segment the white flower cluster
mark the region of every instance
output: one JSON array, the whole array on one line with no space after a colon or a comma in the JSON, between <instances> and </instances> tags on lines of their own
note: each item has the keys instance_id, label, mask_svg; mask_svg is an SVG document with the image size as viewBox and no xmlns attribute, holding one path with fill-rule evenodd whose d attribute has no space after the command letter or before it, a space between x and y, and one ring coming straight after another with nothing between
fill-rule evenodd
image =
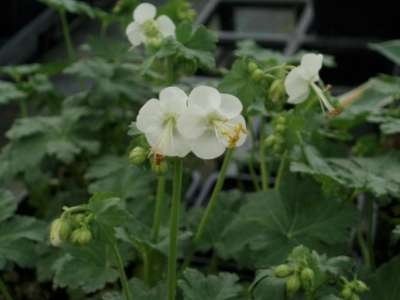
<instances>
[{"instance_id":1,"label":"white flower cluster","mask_svg":"<svg viewBox=\"0 0 400 300\"><path fill-rule=\"evenodd\" d=\"M247 133L245 120L241 114L242 104L238 98L228 94L220 93L217 89L207 86L198 86L192 90L188 97L183 90L176 87L168 87L160 91L159 99L149 99L139 111L136 121L136 126L145 136L154 153L164 156L173 156L184 157L191 151L201 159L213 159L223 154L226 148L234 148L242 145L246 139Z\"/></svg>"},{"instance_id":2,"label":"white flower cluster","mask_svg":"<svg viewBox=\"0 0 400 300\"><path fill-rule=\"evenodd\" d=\"M156 18L157 10L155 6L149 3L142 3L136 7L133 13L133 19L134 21L129 24L126 30L126 34L129 40L133 47L139 46L141 44L147 44L158 45L162 39L170 36L175 37L175 25L171 19L168 16L162 15Z\"/></svg>"}]
</instances>

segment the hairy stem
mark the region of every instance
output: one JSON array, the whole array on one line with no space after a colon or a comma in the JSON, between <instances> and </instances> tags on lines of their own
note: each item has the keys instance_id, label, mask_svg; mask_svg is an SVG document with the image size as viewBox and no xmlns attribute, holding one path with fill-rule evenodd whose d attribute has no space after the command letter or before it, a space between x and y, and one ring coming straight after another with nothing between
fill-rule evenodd
<instances>
[{"instance_id":1,"label":"hairy stem","mask_svg":"<svg viewBox=\"0 0 400 300\"><path fill-rule=\"evenodd\" d=\"M157 177L157 184L156 201L154 215L153 219L152 234L152 239L155 243L158 240L161 221L161 212L165 194L165 176L161 175Z\"/></svg>"},{"instance_id":2,"label":"hairy stem","mask_svg":"<svg viewBox=\"0 0 400 300\"><path fill-rule=\"evenodd\" d=\"M279 189L284 172L286 167L287 151L287 149L283 154L280 162L277 175L275 181L275 190L279 190Z\"/></svg>"},{"instance_id":3,"label":"hairy stem","mask_svg":"<svg viewBox=\"0 0 400 300\"><path fill-rule=\"evenodd\" d=\"M175 300L176 292L176 282L177 274L176 276L177 268L177 243L179 214L180 202L181 200L182 182L183 162L182 159L176 159L174 163L173 191L170 215L170 219L169 244L168 267L167 279L168 293L168 300Z\"/></svg>"},{"instance_id":4,"label":"hairy stem","mask_svg":"<svg viewBox=\"0 0 400 300\"><path fill-rule=\"evenodd\" d=\"M66 12L64 10L60 9L58 12L59 14L62 26L63 34L69 59L72 60L75 58L75 51L72 42L70 32L70 30L66 16Z\"/></svg>"},{"instance_id":5,"label":"hairy stem","mask_svg":"<svg viewBox=\"0 0 400 300\"><path fill-rule=\"evenodd\" d=\"M226 172L232 157L233 152L233 148L229 148L226 153L219 173L218 178L208 203L205 211L200 222L193 240L195 244L199 242L204 232L206 226L208 222L217 203L217 199L220 192L223 186L224 181L226 176Z\"/></svg>"}]
</instances>

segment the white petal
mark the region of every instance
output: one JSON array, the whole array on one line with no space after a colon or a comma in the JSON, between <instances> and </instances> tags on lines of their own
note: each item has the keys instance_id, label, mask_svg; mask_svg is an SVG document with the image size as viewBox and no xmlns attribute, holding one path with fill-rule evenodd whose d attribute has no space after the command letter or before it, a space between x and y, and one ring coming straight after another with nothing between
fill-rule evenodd
<instances>
[{"instance_id":1,"label":"white petal","mask_svg":"<svg viewBox=\"0 0 400 300\"><path fill-rule=\"evenodd\" d=\"M136 120L136 125L139 130L143 132L156 131L161 131L162 129L163 115L161 110L160 103L157 99L150 99L143 105L138 114Z\"/></svg>"},{"instance_id":2,"label":"white petal","mask_svg":"<svg viewBox=\"0 0 400 300\"><path fill-rule=\"evenodd\" d=\"M206 130L203 135L202 135L192 142L191 146L192 152L198 157L202 159L213 159L222 155L225 151L225 147L219 140L216 136L213 130Z\"/></svg>"},{"instance_id":3,"label":"white petal","mask_svg":"<svg viewBox=\"0 0 400 300\"><path fill-rule=\"evenodd\" d=\"M308 97L309 93L309 82L302 77L301 72L301 68L297 67L292 70L289 73L286 78L284 83L286 91L289 96L288 102L291 103L295 104L303 102Z\"/></svg>"},{"instance_id":4,"label":"white petal","mask_svg":"<svg viewBox=\"0 0 400 300\"><path fill-rule=\"evenodd\" d=\"M174 36L175 36L175 31L176 27L172 20L167 16L163 15L162 15L158 17L156 21L158 25L159 30L163 36L163 37Z\"/></svg>"},{"instance_id":5,"label":"white petal","mask_svg":"<svg viewBox=\"0 0 400 300\"><path fill-rule=\"evenodd\" d=\"M167 87L160 91L159 97L162 110L166 113L175 113L179 115L185 111L187 107L187 98L188 98L185 92L179 88L175 87Z\"/></svg>"},{"instance_id":6,"label":"white petal","mask_svg":"<svg viewBox=\"0 0 400 300\"><path fill-rule=\"evenodd\" d=\"M146 133L145 135L148 142L155 152L159 153L165 156L169 156L176 157L174 156L184 157L189 153L191 148L186 139L183 138L176 129L175 129L170 132L165 127L161 130L153 130Z\"/></svg>"},{"instance_id":7,"label":"white petal","mask_svg":"<svg viewBox=\"0 0 400 300\"><path fill-rule=\"evenodd\" d=\"M221 96L217 89L213 88L214 87L203 86L199 86L195 88L194 88L190 94L188 100L188 104L189 106L194 105L196 105L200 107L204 110L206 111L210 111L217 110L219 107L221 103Z\"/></svg>"},{"instance_id":8,"label":"white petal","mask_svg":"<svg viewBox=\"0 0 400 300\"><path fill-rule=\"evenodd\" d=\"M303 75L306 80L317 81L319 78L319 72L322 66L323 56L324 55L318 54L308 53L310 54L305 54L302 58L300 67L303 71Z\"/></svg>"},{"instance_id":9,"label":"white petal","mask_svg":"<svg viewBox=\"0 0 400 300\"><path fill-rule=\"evenodd\" d=\"M156 7L153 5L149 3L143 3L139 5L138 5L134 11L133 14L133 18L137 23L142 24L146 21L152 19L156 16Z\"/></svg>"},{"instance_id":10,"label":"white petal","mask_svg":"<svg viewBox=\"0 0 400 300\"><path fill-rule=\"evenodd\" d=\"M241 101L236 97L232 95L228 94L221 93L221 103L219 111L223 116L230 119L235 117L239 115L241 112L243 108Z\"/></svg>"},{"instance_id":11,"label":"white petal","mask_svg":"<svg viewBox=\"0 0 400 300\"><path fill-rule=\"evenodd\" d=\"M190 139L195 139L202 135L207 128L207 116L205 112L200 108L194 105L189 107L188 107L186 111L178 118L177 125L178 130L185 138Z\"/></svg>"},{"instance_id":12,"label":"white petal","mask_svg":"<svg viewBox=\"0 0 400 300\"><path fill-rule=\"evenodd\" d=\"M143 36L139 24L135 22L131 22L127 27L126 30L126 34L131 44L135 47L139 45L143 42Z\"/></svg>"}]
</instances>

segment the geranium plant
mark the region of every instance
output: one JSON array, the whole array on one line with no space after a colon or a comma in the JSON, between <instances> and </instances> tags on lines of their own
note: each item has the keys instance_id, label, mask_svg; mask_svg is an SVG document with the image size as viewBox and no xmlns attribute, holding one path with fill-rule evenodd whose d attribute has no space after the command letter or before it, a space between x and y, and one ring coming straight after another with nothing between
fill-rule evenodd
<instances>
[{"instance_id":1,"label":"geranium plant","mask_svg":"<svg viewBox=\"0 0 400 300\"><path fill-rule=\"evenodd\" d=\"M69 60L56 64L37 64L1 67L0 72L6 80L0 81L0 105L18 102L19 115L6 133L7 141L0 154L0 292L3 299L208 300L369 299L400 300L398 271L400 267L399 240L400 155L398 150L400 77L381 74L342 96L334 94L330 85L324 83L321 69L332 66L333 57L314 52L287 57L258 46L250 41L240 41L234 61L228 70L216 67L217 36L210 30L193 22L194 11L186 0L172 0L162 7L133 0L120 0L110 12L73 0L40 0L57 11L60 17ZM102 31L84 45L73 45L66 13L99 19ZM398 41L371 45L397 64L400 59ZM81 88L72 93L64 93L52 78L60 74L66 75ZM111 24L118 25L121 34L118 40L107 33ZM200 71L215 76L208 78L192 76ZM199 185L196 179L201 171L204 181Z\"/></svg>"}]
</instances>

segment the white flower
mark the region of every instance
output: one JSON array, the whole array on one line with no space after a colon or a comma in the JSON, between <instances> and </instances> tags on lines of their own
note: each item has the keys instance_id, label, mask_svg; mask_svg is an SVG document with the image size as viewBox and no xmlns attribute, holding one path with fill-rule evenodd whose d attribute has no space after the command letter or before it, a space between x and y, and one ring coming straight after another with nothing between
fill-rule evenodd
<instances>
[{"instance_id":1,"label":"white flower","mask_svg":"<svg viewBox=\"0 0 400 300\"><path fill-rule=\"evenodd\" d=\"M220 93L215 88L204 86L200 86L193 89L188 98L188 107L178 120L178 129L184 137L190 140L191 149L196 156L203 159L212 159L222 155L227 147L230 148L237 147L243 144L247 135L245 120L241 114L242 109L242 105L239 99L232 95Z\"/></svg>"},{"instance_id":2,"label":"white flower","mask_svg":"<svg viewBox=\"0 0 400 300\"><path fill-rule=\"evenodd\" d=\"M135 47L143 43L146 44L159 41L163 38L170 36L175 36L175 25L171 19L168 16L162 15L155 19L156 13L156 7L149 3L142 3L136 7L133 13L133 17L134 21L129 24L126 30L127 36L133 47Z\"/></svg>"},{"instance_id":3,"label":"white flower","mask_svg":"<svg viewBox=\"0 0 400 300\"><path fill-rule=\"evenodd\" d=\"M336 110L329 102L321 90L316 83L319 79L319 72L322 66L323 55L319 54L314 54L310 53L306 54L302 57L300 66L293 68L289 73L286 78L284 83L286 91L289 96L288 102L295 104L301 103L307 99L310 93L310 89L313 89L321 102L323 109L324 107L330 111Z\"/></svg>"},{"instance_id":4,"label":"white flower","mask_svg":"<svg viewBox=\"0 0 400 300\"><path fill-rule=\"evenodd\" d=\"M184 91L176 87L168 87L160 91L159 99L151 99L147 101L139 111L136 121L136 125L139 130L144 133L149 144L152 148L152 152L157 155L166 156L173 156L184 157L190 152L190 148L187 142L178 131L176 126L178 117L187 109L187 96Z\"/></svg>"}]
</instances>

